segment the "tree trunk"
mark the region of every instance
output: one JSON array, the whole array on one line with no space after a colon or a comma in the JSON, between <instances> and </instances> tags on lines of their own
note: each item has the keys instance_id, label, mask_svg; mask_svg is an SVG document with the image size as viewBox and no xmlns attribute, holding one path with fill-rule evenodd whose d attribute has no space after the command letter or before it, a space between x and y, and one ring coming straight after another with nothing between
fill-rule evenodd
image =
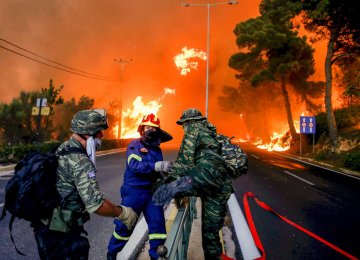
<instances>
[{"instance_id":1,"label":"tree trunk","mask_svg":"<svg viewBox=\"0 0 360 260\"><path fill-rule=\"evenodd\" d=\"M284 99L285 106L287 114L288 123L290 131L291 137L292 135L293 140L298 138L294 124L291 110L291 106L288 94L286 87L286 81L287 80L283 79L281 81L281 87Z\"/></svg>"},{"instance_id":2,"label":"tree trunk","mask_svg":"<svg viewBox=\"0 0 360 260\"><path fill-rule=\"evenodd\" d=\"M333 152L336 151L337 147L338 131L335 119L335 117L332 105L332 60L334 53L334 44L335 34L336 33L332 32L327 46L327 52L325 60L325 72L326 80L325 101L325 105L327 121L329 134L330 144L331 142L331 148Z\"/></svg>"}]
</instances>

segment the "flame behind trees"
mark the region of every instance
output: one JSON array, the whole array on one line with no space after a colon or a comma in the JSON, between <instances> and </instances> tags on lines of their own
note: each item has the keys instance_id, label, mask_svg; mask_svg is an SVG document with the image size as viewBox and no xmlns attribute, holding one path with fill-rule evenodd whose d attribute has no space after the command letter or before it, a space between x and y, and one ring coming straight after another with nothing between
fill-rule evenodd
<instances>
[{"instance_id":1,"label":"flame behind trees","mask_svg":"<svg viewBox=\"0 0 360 260\"><path fill-rule=\"evenodd\" d=\"M332 83L333 77L332 72L333 66L345 60L352 59L359 56L360 50L360 25L358 16L360 11L360 5L354 1L337 1L319 0L315 1L309 0L302 0L304 12L304 20L305 28L309 31L315 33L316 37L312 41L327 40L327 52L325 60L325 71L326 81L325 102L326 114L330 141L334 152L338 147L338 131L335 119L332 102Z\"/></svg>"},{"instance_id":2,"label":"flame behind trees","mask_svg":"<svg viewBox=\"0 0 360 260\"><path fill-rule=\"evenodd\" d=\"M306 37L299 37L298 32L292 30L293 26L291 19L297 14L299 6L290 1L282 1L286 8L272 3L277 1L263 1L260 7L261 16L237 24L234 32L237 38L236 42L240 50L240 52L233 55L229 61L229 66L240 73L236 76L239 80L250 82L251 87L266 86L269 88L279 88L284 101L287 114L287 120L291 135L293 139L297 138L297 135L293 120L290 100L287 88L290 84L293 88L300 88L308 83L305 81L315 72L313 55L314 49L306 43Z\"/></svg>"}]
</instances>

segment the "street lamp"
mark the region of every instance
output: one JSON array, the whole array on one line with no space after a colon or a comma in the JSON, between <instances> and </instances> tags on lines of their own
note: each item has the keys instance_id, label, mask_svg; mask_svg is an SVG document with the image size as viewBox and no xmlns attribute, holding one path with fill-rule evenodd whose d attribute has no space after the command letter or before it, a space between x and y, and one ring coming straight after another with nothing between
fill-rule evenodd
<instances>
[{"instance_id":1,"label":"street lamp","mask_svg":"<svg viewBox=\"0 0 360 260\"><path fill-rule=\"evenodd\" d=\"M237 1L226 1L228 2L208 3L183 3L180 5L184 7L195 6L207 6L207 52L206 71L206 111L205 116L208 117L208 95L209 75L209 60L210 40L210 7L217 5L229 4L230 5L235 5L239 2Z\"/></svg>"},{"instance_id":2,"label":"street lamp","mask_svg":"<svg viewBox=\"0 0 360 260\"><path fill-rule=\"evenodd\" d=\"M122 95L123 97L123 83L122 83L120 95L120 110L118 130L118 136L117 136L120 140L121 136L122 118L122 116L123 100ZM132 62L134 60L131 58L128 60L120 58L118 59L115 58L114 61L120 64L121 68L121 70L120 81L123 82L125 65L126 65Z\"/></svg>"}]
</instances>

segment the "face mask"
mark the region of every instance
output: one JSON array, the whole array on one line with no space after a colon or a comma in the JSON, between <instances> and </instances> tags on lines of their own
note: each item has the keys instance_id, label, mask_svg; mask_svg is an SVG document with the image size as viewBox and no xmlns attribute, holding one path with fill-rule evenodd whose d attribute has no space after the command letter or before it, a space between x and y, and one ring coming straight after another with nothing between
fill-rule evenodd
<instances>
[{"instance_id":1,"label":"face mask","mask_svg":"<svg viewBox=\"0 0 360 260\"><path fill-rule=\"evenodd\" d=\"M155 140L156 140L157 136L157 131L155 130L150 129L146 131L145 131L143 135L144 135L145 140L151 142Z\"/></svg>"}]
</instances>

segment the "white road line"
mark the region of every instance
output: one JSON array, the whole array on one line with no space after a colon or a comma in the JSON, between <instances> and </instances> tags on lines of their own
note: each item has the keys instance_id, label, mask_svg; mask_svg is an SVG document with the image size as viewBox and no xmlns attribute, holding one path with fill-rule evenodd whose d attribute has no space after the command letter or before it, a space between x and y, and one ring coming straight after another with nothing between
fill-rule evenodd
<instances>
[{"instance_id":1,"label":"white road line","mask_svg":"<svg viewBox=\"0 0 360 260\"><path fill-rule=\"evenodd\" d=\"M13 171L7 171L9 172L4 172L0 173L0 177L4 176L8 176L11 177L8 175L11 175L15 172Z\"/></svg>"},{"instance_id":2,"label":"white road line","mask_svg":"<svg viewBox=\"0 0 360 260\"><path fill-rule=\"evenodd\" d=\"M1 203L0 206L0 208L4 206L4 203Z\"/></svg>"},{"instance_id":3,"label":"white road line","mask_svg":"<svg viewBox=\"0 0 360 260\"><path fill-rule=\"evenodd\" d=\"M304 182L308 183L310 185L314 186L315 184L308 181L300 177L296 176L296 175L291 173L287 171L283 171L286 173L293 176L294 177L299 179Z\"/></svg>"},{"instance_id":4,"label":"white road line","mask_svg":"<svg viewBox=\"0 0 360 260\"><path fill-rule=\"evenodd\" d=\"M355 179L360 180L360 177L359 177L349 174L342 172L337 171L332 169L330 169L331 165L329 168L323 167L319 165L315 164L302 160L289 156L275 152L278 155L295 160L303 163L307 164L323 169L337 173L345 176L350 177Z\"/></svg>"},{"instance_id":5,"label":"white road line","mask_svg":"<svg viewBox=\"0 0 360 260\"><path fill-rule=\"evenodd\" d=\"M261 158L255 155L251 154L251 156L255 157L255 158L259 159Z\"/></svg>"}]
</instances>

